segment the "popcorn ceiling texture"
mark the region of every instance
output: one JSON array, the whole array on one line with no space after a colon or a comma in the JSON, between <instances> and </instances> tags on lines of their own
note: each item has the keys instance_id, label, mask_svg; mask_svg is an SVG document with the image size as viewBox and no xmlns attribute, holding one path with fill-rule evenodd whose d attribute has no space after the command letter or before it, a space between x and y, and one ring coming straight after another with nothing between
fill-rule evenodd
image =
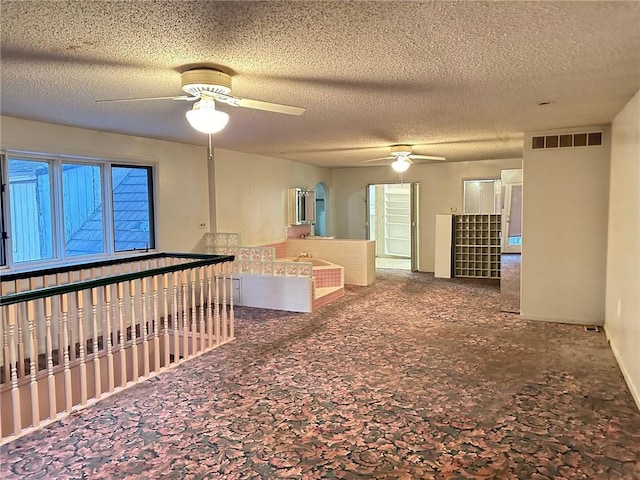
<instances>
[{"instance_id":1,"label":"popcorn ceiling texture","mask_svg":"<svg viewBox=\"0 0 640 480\"><path fill-rule=\"evenodd\" d=\"M228 127L214 137L216 147L330 166L359 165L364 160L388 155L388 145L401 143L418 144L414 153L446 156L450 161L521 156L523 132L608 123L640 87L640 2L233 2L199 1L60 2L2 2L2 115L203 145L206 139L189 127L183 115L192 105L186 102L158 101L96 105L98 99L180 95L180 72L192 66L218 66L233 74L233 95L307 107L306 113L299 117L221 106L232 115ZM552 105L542 108L536 103L550 99Z\"/></svg>"}]
</instances>

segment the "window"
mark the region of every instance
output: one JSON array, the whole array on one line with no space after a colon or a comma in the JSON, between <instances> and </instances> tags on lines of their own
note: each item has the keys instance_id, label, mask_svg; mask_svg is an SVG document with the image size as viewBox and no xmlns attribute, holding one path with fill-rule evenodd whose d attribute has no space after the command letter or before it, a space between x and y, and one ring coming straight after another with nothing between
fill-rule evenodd
<instances>
[{"instance_id":1,"label":"window","mask_svg":"<svg viewBox=\"0 0 640 480\"><path fill-rule=\"evenodd\" d=\"M501 213L501 179L480 179L478 180L465 180L463 183L463 213L468 214L492 214Z\"/></svg>"},{"instance_id":2,"label":"window","mask_svg":"<svg viewBox=\"0 0 640 480\"><path fill-rule=\"evenodd\" d=\"M152 204L153 204L151 168L147 167L136 167L120 166L112 166L112 186L115 251L119 251L154 248Z\"/></svg>"},{"instance_id":3,"label":"window","mask_svg":"<svg viewBox=\"0 0 640 480\"><path fill-rule=\"evenodd\" d=\"M105 252L103 209L103 192L101 178L101 167L97 165L90 165L63 163L62 168L63 217L65 248L65 256L72 256L99 254Z\"/></svg>"},{"instance_id":4,"label":"window","mask_svg":"<svg viewBox=\"0 0 640 480\"><path fill-rule=\"evenodd\" d=\"M10 242L13 262L20 262L44 260L53 258L54 250L53 216L51 163L47 161L26 160L9 158L8 164L10 216L11 234Z\"/></svg>"},{"instance_id":5,"label":"window","mask_svg":"<svg viewBox=\"0 0 640 480\"><path fill-rule=\"evenodd\" d=\"M6 243L8 251L3 251L2 262L9 265L28 262L54 261L84 257L106 256L117 252L155 248L153 197L153 169L147 166L117 165L105 162L31 155L27 156L8 154L7 164L8 197L2 197L3 225L10 226Z\"/></svg>"}]
</instances>

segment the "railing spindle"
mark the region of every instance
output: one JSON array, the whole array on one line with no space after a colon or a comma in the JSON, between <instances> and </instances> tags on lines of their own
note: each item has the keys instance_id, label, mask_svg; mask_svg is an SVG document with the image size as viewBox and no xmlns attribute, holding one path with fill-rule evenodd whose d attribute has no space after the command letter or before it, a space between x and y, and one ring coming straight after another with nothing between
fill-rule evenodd
<instances>
[{"instance_id":1,"label":"railing spindle","mask_svg":"<svg viewBox=\"0 0 640 480\"><path fill-rule=\"evenodd\" d=\"M174 357L174 362L178 363L180 357L179 352L179 328L178 324L179 308L178 302L180 297L178 293L178 285L180 276L178 272L174 272L171 274L172 278L172 307L173 313L172 317L173 331Z\"/></svg>"},{"instance_id":2,"label":"railing spindle","mask_svg":"<svg viewBox=\"0 0 640 480\"><path fill-rule=\"evenodd\" d=\"M132 342L131 349L132 359L133 375L132 379L134 383L137 383L139 376L139 363L137 345L137 333L136 310L135 300L136 296L136 281L131 279L129 286L131 309L131 334Z\"/></svg>"},{"instance_id":3,"label":"railing spindle","mask_svg":"<svg viewBox=\"0 0 640 480\"><path fill-rule=\"evenodd\" d=\"M223 342L226 342L228 337L228 326L227 303L227 275L226 262L222 264L222 273L223 277L222 284L222 300L221 304L222 310L222 318L223 330L222 334L223 338Z\"/></svg>"},{"instance_id":4,"label":"railing spindle","mask_svg":"<svg viewBox=\"0 0 640 480\"><path fill-rule=\"evenodd\" d=\"M221 341L221 326L220 303L220 277L219 266L215 264L214 268L215 290L215 301L214 305L215 313L215 329L216 345L219 345Z\"/></svg>"},{"instance_id":5,"label":"railing spindle","mask_svg":"<svg viewBox=\"0 0 640 480\"><path fill-rule=\"evenodd\" d=\"M3 359L4 361L3 382L6 386L10 383L11 377L10 370L11 372L11 363L9 357L9 343L8 328L9 324L8 317L8 311L3 307L4 314L2 315L3 345Z\"/></svg>"},{"instance_id":6,"label":"railing spindle","mask_svg":"<svg viewBox=\"0 0 640 480\"><path fill-rule=\"evenodd\" d=\"M182 315L183 337L183 358L189 358L188 329L189 317L188 286L188 273L186 270L182 270L180 275L182 280L181 283L183 301L182 304Z\"/></svg>"},{"instance_id":7,"label":"railing spindle","mask_svg":"<svg viewBox=\"0 0 640 480\"><path fill-rule=\"evenodd\" d=\"M167 368L170 362L169 323L169 311L168 300L169 274L163 274L163 313L164 311L163 320L163 328L164 350L164 367Z\"/></svg>"},{"instance_id":8,"label":"railing spindle","mask_svg":"<svg viewBox=\"0 0 640 480\"><path fill-rule=\"evenodd\" d=\"M235 290L233 282L233 275L229 275L230 290L229 299L229 336L231 339L235 338L235 325L234 302L234 292ZM233 268L233 264L230 262L225 262L228 270Z\"/></svg>"},{"instance_id":9,"label":"railing spindle","mask_svg":"<svg viewBox=\"0 0 640 480\"><path fill-rule=\"evenodd\" d=\"M17 373L19 378L23 377L25 373L25 368L24 364L25 358L25 352L23 334L22 323L22 319L26 317L26 304L18 304L16 320L17 318L17 332L18 336L17 351Z\"/></svg>"},{"instance_id":10,"label":"railing spindle","mask_svg":"<svg viewBox=\"0 0 640 480\"><path fill-rule=\"evenodd\" d=\"M47 373L49 404L49 419L54 420L57 416L56 387L55 376L53 370L54 366L53 361L53 341L51 325L52 309L52 301L51 297L45 297L44 302L46 337Z\"/></svg>"},{"instance_id":11,"label":"railing spindle","mask_svg":"<svg viewBox=\"0 0 640 480\"><path fill-rule=\"evenodd\" d=\"M11 303L8 307L8 323L9 331L8 335L9 351L9 362L11 373L11 395L13 411L13 432L16 436L21 435L22 431L20 393L18 387L18 379L16 351L16 326L19 322L16 313L16 305Z\"/></svg>"},{"instance_id":12,"label":"railing spindle","mask_svg":"<svg viewBox=\"0 0 640 480\"><path fill-rule=\"evenodd\" d=\"M85 358L85 349L86 345L85 326L84 299L84 291L82 290L76 292L79 343L79 356L80 362L79 366L80 380L80 385L81 405L84 406L87 404L88 393L87 392L87 376Z\"/></svg>"},{"instance_id":13,"label":"railing spindle","mask_svg":"<svg viewBox=\"0 0 640 480\"><path fill-rule=\"evenodd\" d=\"M31 401L32 423L33 427L36 428L40 425L39 402L37 375L38 351L37 344L35 320L35 310L34 301L29 301L27 304L27 316L29 332L30 350L29 358L30 360L30 385Z\"/></svg>"},{"instance_id":14,"label":"railing spindle","mask_svg":"<svg viewBox=\"0 0 640 480\"><path fill-rule=\"evenodd\" d=\"M127 386L127 366L125 346L125 323L124 319L125 315L124 296L124 283L118 283L117 291L118 297L119 330L120 368L121 377L120 384L121 388Z\"/></svg>"},{"instance_id":15,"label":"railing spindle","mask_svg":"<svg viewBox=\"0 0 640 480\"><path fill-rule=\"evenodd\" d=\"M205 339L207 338L205 326L205 298L204 293L205 271L204 267L200 267L198 270L199 274L200 294L200 315L199 313L200 321L200 330L199 334L200 342L200 351L205 351L207 347L205 343Z\"/></svg>"},{"instance_id":16,"label":"railing spindle","mask_svg":"<svg viewBox=\"0 0 640 480\"><path fill-rule=\"evenodd\" d=\"M160 339L159 324L158 291L158 276L154 274L152 281L152 286L153 290L152 294L153 312L153 336L154 358L154 371L157 372L160 370Z\"/></svg>"},{"instance_id":17,"label":"railing spindle","mask_svg":"<svg viewBox=\"0 0 640 480\"><path fill-rule=\"evenodd\" d=\"M91 291L92 314L93 340L92 344L93 348L94 381L95 391L95 398L100 400L102 393L101 372L101 368L99 352L98 333L98 317L97 313L98 293L96 288L92 288ZM105 333L103 328L103 346L105 339Z\"/></svg>"},{"instance_id":18,"label":"railing spindle","mask_svg":"<svg viewBox=\"0 0 640 480\"><path fill-rule=\"evenodd\" d=\"M148 288L148 278L141 278L141 299L142 319L141 330L143 342L142 341L143 353L143 376L148 377L150 372L149 357L149 347L147 331L149 322L148 313L148 300L149 300L147 288Z\"/></svg>"},{"instance_id":19,"label":"railing spindle","mask_svg":"<svg viewBox=\"0 0 640 480\"><path fill-rule=\"evenodd\" d=\"M68 312L69 308L68 301L68 294L66 293L61 295L62 318L63 352L65 398L65 408L66 412L71 412L73 406L72 393L71 370L70 372L69 343Z\"/></svg>"},{"instance_id":20,"label":"railing spindle","mask_svg":"<svg viewBox=\"0 0 640 480\"><path fill-rule=\"evenodd\" d=\"M197 318L196 295L196 269L191 267L188 271L190 272L191 286L190 290L191 298L191 306L190 310L191 324L191 351L192 355L195 355L197 351Z\"/></svg>"},{"instance_id":21,"label":"railing spindle","mask_svg":"<svg viewBox=\"0 0 640 480\"><path fill-rule=\"evenodd\" d=\"M107 368L108 390L111 394L115 388L115 379L112 338L112 324L111 289L112 285L106 285L104 288L103 322L103 345L106 344L107 358Z\"/></svg>"},{"instance_id":22,"label":"railing spindle","mask_svg":"<svg viewBox=\"0 0 640 480\"><path fill-rule=\"evenodd\" d=\"M207 283L206 311L207 322L207 326L208 348L213 348L213 332L212 309L212 277L211 272L212 270L210 265L208 265L203 268L205 268L205 272Z\"/></svg>"}]
</instances>

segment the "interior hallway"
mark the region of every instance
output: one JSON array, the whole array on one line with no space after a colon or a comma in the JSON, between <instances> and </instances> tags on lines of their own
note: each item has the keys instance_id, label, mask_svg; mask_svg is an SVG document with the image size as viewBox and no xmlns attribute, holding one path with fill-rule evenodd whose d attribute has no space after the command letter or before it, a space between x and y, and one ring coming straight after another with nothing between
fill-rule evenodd
<instances>
[{"instance_id":1,"label":"interior hallway","mask_svg":"<svg viewBox=\"0 0 640 480\"><path fill-rule=\"evenodd\" d=\"M237 307L237 340L35 433L0 448L0 477L4 479L57 478L269 479L280 478L319 479L565 478L569 479L640 478L640 414L624 382L602 332L589 332L577 326L523 320L519 316L500 312L500 297L496 282L459 279L434 279L433 275L395 270L378 270L376 283L368 287L348 287L345 296L313 313L305 314Z\"/></svg>"}]
</instances>

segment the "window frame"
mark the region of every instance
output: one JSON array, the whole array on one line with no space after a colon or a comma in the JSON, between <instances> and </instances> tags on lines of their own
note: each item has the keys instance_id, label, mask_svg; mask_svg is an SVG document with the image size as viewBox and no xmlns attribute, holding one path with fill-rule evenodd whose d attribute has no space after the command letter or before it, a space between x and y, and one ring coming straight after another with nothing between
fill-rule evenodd
<instances>
[{"instance_id":1,"label":"window frame","mask_svg":"<svg viewBox=\"0 0 640 480\"><path fill-rule=\"evenodd\" d=\"M115 228L113 204L112 167L135 168L146 169L149 194L149 223L150 245L145 251L155 251L158 243L156 198L157 166L156 162L142 162L137 160L123 159L116 160L103 158L13 150L3 150L2 155L1 181L6 193L2 200L2 223L7 234L7 239L3 240L4 248L4 265L0 264L0 269L12 271L22 271L50 266L72 264L130 255L143 249L115 250ZM53 256L49 259L15 262L12 254L11 209L8 165L10 160L45 161L50 162L51 204L52 216ZM102 214L102 230L104 250L101 254L67 255L64 230L63 169L64 164L90 165L100 167Z\"/></svg>"}]
</instances>

